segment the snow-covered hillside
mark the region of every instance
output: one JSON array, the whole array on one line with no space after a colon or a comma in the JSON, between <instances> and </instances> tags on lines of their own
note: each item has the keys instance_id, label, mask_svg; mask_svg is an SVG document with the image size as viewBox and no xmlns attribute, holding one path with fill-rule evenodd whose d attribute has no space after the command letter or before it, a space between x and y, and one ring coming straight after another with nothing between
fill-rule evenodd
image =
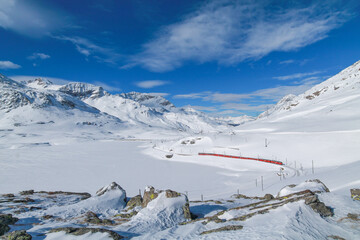
<instances>
[{"instance_id":1,"label":"snow-covered hillside","mask_svg":"<svg viewBox=\"0 0 360 240\"><path fill-rule=\"evenodd\" d=\"M81 112L91 112L95 115L87 121L90 122L95 122L98 117L108 115L119 122L123 122L127 129L133 128L141 132L150 132L157 128L160 131L166 131L191 133L204 132L213 132L226 130L228 126L227 122L216 119L190 108L177 108L167 100L160 96L154 96L150 94L133 92L113 95L107 92L101 87L90 84L75 82L64 85L56 85L45 79L37 79L25 81L18 83L0 74L1 78L1 104L0 108L10 114L1 114L3 118L9 119L16 111L20 120L22 108L28 105L26 118L30 120L32 115L38 115L38 109L40 108L47 113L49 121L57 122L57 117L51 118L51 112L64 111L65 116L71 110ZM33 109L33 113L30 113L30 109Z\"/></svg>"},{"instance_id":2,"label":"snow-covered hillside","mask_svg":"<svg viewBox=\"0 0 360 240\"><path fill-rule=\"evenodd\" d=\"M314 124L320 124L324 127L338 130L343 129L360 129L360 121L356 122L353 120L354 116L360 116L360 108L358 107L360 102L360 60L336 75L306 91L306 92L298 96L292 95L288 95L281 99L276 105L265 112L259 115L258 119L262 119L265 122L285 122L298 120L302 120L302 126ZM338 126L340 121L343 126Z\"/></svg>"},{"instance_id":3,"label":"snow-covered hillside","mask_svg":"<svg viewBox=\"0 0 360 240\"><path fill-rule=\"evenodd\" d=\"M337 75L298 96L286 96L278 104L255 120L243 122L245 117L215 119L190 108L178 109L162 97L139 93L133 93L114 95L97 86L81 83L71 83L62 86L40 79L19 84L1 75L0 146L0 193L12 193L0 196L0 213L11 214L20 219L17 225L11 225L11 230L24 229L36 239L119 239L118 235L136 239L357 239L360 213L359 202L350 196L350 189L359 189L360 149L360 83L360 61ZM114 180L123 187L114 187L116 191L102 196L83 193L53 192L57 190L94 193L101 186L105 186ZM276 160L284 165L271 164L258 159ZM152 190L148 185L170 190ZM115 183L99 190L112 189ZM32 191L18 192L27 189L36 189ZM138 196L140 188L142 195Z\"/></svg>"}]
</instances>

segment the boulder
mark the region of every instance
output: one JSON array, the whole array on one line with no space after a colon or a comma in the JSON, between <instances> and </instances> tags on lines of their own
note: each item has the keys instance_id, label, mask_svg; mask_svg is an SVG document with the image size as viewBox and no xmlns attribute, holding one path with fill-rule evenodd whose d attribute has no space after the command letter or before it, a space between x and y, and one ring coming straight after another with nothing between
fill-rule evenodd
<instances>
[{"instance_id":1,"label":"boulder","mask_svg":"<svg viewBox=\"0 0 360 240\"><path fill-rule=\"evenodd\" d=\"M142 206L142 202L143 200L141 196L142 195L138 195L134 197L133 197L127 202L126 206L126 208L131 209L132 209L138 206Z\"/></svg>"},{"instance_id":2,"label":"boulder","mask_svg":"<svg viewBox=\"0 0 360 240\"><path fill-rule=\"evenodd\" d=\"M180 223L191 219L191 215L188 198L183 194L171 190L161 191L157 191L153 188L148 188L144 195L144 199L146 207L140 210L137 215L133 217L129 224L131 225L135 225L142 229L150 229L159 231L171 227L175 226ZM146 202L147 199L152 199L148 202Z\"/></svg>"},{"instance_id":3,"label":"boulder","mask_svg":"<svg viewBox=\"0 0 360 240\"><path fill-rule=\"evenodd\" d=\"M17 230L15 231L14 231L10 233L9 233L2 237L2 239L7 240L31 240L32 238L33 237L24 230Z\"/></svg>"},{"instance_id":4,"label":"boulder","mask_svg":"<svg viewBox=\"0 0 360 240\"><path fill-rule=\"evenodd\" d=\"M18 194L23 195L33 195L34 194L34 190L24 190L26 191L22 191Z\"/></svg>"},{"instance_id":5,"label":"boulder","mask_svg":"<svg viewBox=\"0 0 360 240\"><path fill-rule=\"evenodd\" d=\"M268 200L274 199L274 196L270 194L265 194L263 198L263 199Z\"/></svg>"},{"instance_id":6,"label":"boulder","mask_svg":"<svg viewBox=\"0 0 360 240\"><path fill-rule=\"evenodd\" d=\"M123 192L124 192L126 198L126 193L124 189L119 185L115 182L112 182L110 185L103 187L96 192L97 197L98 196L101 196L108 192L119 190Z\"/></svg>"},{"instance_id":7,"label":"boulder","mask_svg":"<svg viewBox=\"0 0 360 240\"><path fill-rule=\"evenodd\" d=\"M93 212L90 211L86 213L85 216L84 222L87 223L98 225L111 225L114 223L111 220L107 219L101 219Z\"/></svg>"},{"instance_id":8,"label":"boulder","mask_svg":"<svg viewBox=\"0 0 360 240\"><path fill-rule=\"evenodd\" d=\"M155 189L155 188L151 186L147 186L145 189L143 197L142 206L144 209L148 204L149 202L155 199L159 195L160 191L156 190Z\"/></svg>"},{"instance_id":9,"label":"boulder","mask_svg":"<svg viewBox=\"0 0 360 240\"><path fill-rule=\"evenodd\" d=\"M323 182L322 183L319 179L315 179L313 180L306 180L306 181L296 185L294 184L288 185L281 189L277 195L277 197L282 197L293 193L298 192L305 190L309 190L315 193L328 192L329 192L329 190Z\"/></svg>"},{"instance_id":10,"label":"boulder","mask_svg":"<svg viewBox=\"0 0 360 240\"><path fill-rule=\"evenodd\" d=\"M325 217L333 216L334 214L331 208L327 206L322 202L320 201L316 195L312 195L310 196L305 198L305 204L309 206L316 212L320 214L320 216Z\"/></svg>"},{"instance_id":11,"label":"boulder","mask_svg":"<svg viewBox=\"0 0 360 240\"><path fill-rule=\"evenodd\" d=\"M4 234L10 230L10 227L7 225L11 225L17 222L19 220L16 218L12 217L12 215L10 214L0 214L0 236Z\"/></svg>"},{"instance_id":12,"label":"boulder","mask_svg":"<svg viewBox=\"0 0 360 240\"><path fill-rule=\"evenodd\" d=\"M350 191L352 199L360 201L360 189L350 189Z\"/></svg>"}]
</instances>

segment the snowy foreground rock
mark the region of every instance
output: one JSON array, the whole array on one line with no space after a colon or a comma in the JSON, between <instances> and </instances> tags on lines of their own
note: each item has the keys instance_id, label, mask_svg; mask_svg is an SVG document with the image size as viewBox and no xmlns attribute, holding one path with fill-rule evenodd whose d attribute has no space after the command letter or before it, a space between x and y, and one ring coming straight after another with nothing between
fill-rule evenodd
<instances>
[{"instance_id":1,"label":"snowy foreground rock","mask_svg":"<svg viewBox=\"0 0 360 240\"><path fill-rule=\"evenodd\" d=\"M274 239L282 238L291 239L354 239L360 233L359 226L359 211L360 203L350 197L346 198L330 193L325 184L316 179L281 189L277 197L267 194L263 197L250 197L240 194L234 195L228 199L224 199L189 202L186 195L170 190L157 190L153 187L146 187L143 195L138 195L132 198L126 198L126 192L121 186L114 182L100 189L93 197L85 198L83 193L32 191L34 190L23 191L19 194L5 194L0 197L0 228L3 239L13 239L17 236L22 239L30 239L45 234L46 239L116 239L129 238L152 239L195 239L211 237L216 239L237 238L251 239L260 237L266 239L270 236ZM271 230L271 235L262 235ZM298 227L306 224L308 227Z\"/></svg>"}]
</instances>

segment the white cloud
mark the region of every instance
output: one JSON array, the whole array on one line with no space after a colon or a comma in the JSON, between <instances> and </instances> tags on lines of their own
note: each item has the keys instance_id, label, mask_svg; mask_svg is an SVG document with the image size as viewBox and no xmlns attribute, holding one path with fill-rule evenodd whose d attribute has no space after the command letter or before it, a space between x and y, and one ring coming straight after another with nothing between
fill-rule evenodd
<instances>
[{"instance_id":1,"label":"white cloud","mask_svg":"<svg viewBox=\"0 0 360 240\"><path fill-rule=\"evenodd\" d=\"M178 99L201 99L205 97L207 95L212 93L210 92L207 93L205 92L201 93L197 93L183 94L174 95L173 98Z\"/></svg>"},{"instance_id":2,"label":"white cloud","mask_svg":"<svg viewBox=\"0 0 360 240\"><path fill-rule=\"evenodd\" d=\"M121 57L121 55L117 53L114 49L103 47L85 38L76 36L75 37L61 36L54 36L52 37L59 40L71 42L75 47L78 52L87 57L91 55L100 62L104 62L108 63L115 64L117 60Z\"/></svg>"},{"instance_id":3,"label":"white cloud","mask_svg":"<svg viewBox=\"0 0 360 240\"><path fill-rule=\"evenodd\" d=\"M127 67L138 65L155 72L160 72L172 70L181 66L187 61L194 61L200 63L215 61L221 64L235 64L245 60L256 60L274 51L292 51L308 45L327 37L328 32L342 24L347 17L347 13L336 9L328 2L314 2L306 6L296 3L286 5L291 7L273 7L273 1L254 1L240 0L236 1L224 0L212 0L201 7L196 11L184 17L182 21L164 27L159 31L154 39L143 45L143 51L132 57Z\"/></svg>"},{"instance_id":4,"label":"white cloud","mask_svg":"<svg viewBox=\"0 0 360 240\"><path fill-rule=\"evenodd\" d=\"M116 86L110 85L102 82L96 81L92 83L93 85L100 86L104 89L111 92L120 92L122 91L121 88L120 88Z\"/></svg>"},{"instance_id":5,"label":"white cloud","mask_svg":"<svg viewBox=\"0 0 360 240\"><path fill-rule=\"evenodd\" d=\"M25 35L36 38L49 34L53 31L60 29L66 25L67 25L67 19L63 13L57 9L56 11L51 9L48 4L44 8L44 5L32 0L0 0L0 27Z\"/></svg>"},{"instance_id":6,"label":"white cloud","mask_svg":"<svg viewBox=\"0 0 360 240\"><path fill-rule=\"evenodd\" d=\"M21 66L10 61L0 61L0 69L16 69L21 68Z\"/></svg>"},{"instance_id":7,"label":"white cloud","mask_svg":"<svg viewBox=\"0 0 360 240\"><path fill-rule=\"evenodd\" d=\"M287 80L297 79L301 78L315 75L322 73L322 71L312 71L314 72L301 73L297 73L289 75L273 77L273 79L282 80L280 81Z\"/></svg>"},{"instance_id":8,"label":"white cloud","mask_svg":"<svg viewBox=\"0 0 360 240\"><path fill-rule=\"evenodd\" d=\"M32 55L28 57L28 59L33 60L39 59L44 60L50 58L50 55L49 55L42 53L33 53Z\"/></svg>"},{"instance_id":9,"label":"white cloud","mask_svg":"<svg viewBox=\"0 0 360 240\"><path fill-rule=\"evenodd\" d=\"M290 59L289 60L285 60L278 63L280 64L291 64L295 62L294 60Z\"/></svg>"},{"instance_id":10,"label":"white cloud","mask_svg":"<svg viewBox=\"0 0 360 240\"><path fill-rule=\"evenodd\" d=\"M192 105L188 105L183 107L190 107L196 110L201 111L206 111L211 112L218 111L218 109L214 106L200 106Z\"/></svg>"},{"instance_id":11,"label":"white cloud","mask_svg":"<svg viewBox=\"0 0 360 240\"><path fill-rule=\"evenodd\" d=\"M168 81L156 80L150 80L146 81L143 81L134 83L137 84L135 85L141 88L153 88L155 87L164 85L169 83Z\"/></svg>"},{"instance_id":12,"label":"white cloud","mask_svg":"<svg viewBox=\"0 0 360 240\"><path fill-rule=\"evenodd\" d=\"M168 93L164 93L156 92L153 92L149 93L145 93L153 96L158 96L165 97L171 95Z\"/></svg>"}]
</instances>

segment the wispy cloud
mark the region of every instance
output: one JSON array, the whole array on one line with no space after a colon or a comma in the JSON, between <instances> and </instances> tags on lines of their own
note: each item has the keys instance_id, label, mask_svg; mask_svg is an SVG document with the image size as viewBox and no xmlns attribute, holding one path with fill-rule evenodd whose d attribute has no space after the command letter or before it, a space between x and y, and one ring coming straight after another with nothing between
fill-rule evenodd
<instances>
[{"instance_id":1,"label":"wispy cloud","mask_svg":"<svg viewBox=\"0 0 360 240\"><path fill-rule=\"evenodd\" d=\"M52 37L59 40L71 42L79 53L87 57L92 56L98 61L107 63L114 64L118 61L121 56L117 51L111 48L104 47L99 44L97 44L90 40L82 37L74 36L76 37L60 36L54 36Z\"/></svg>"},{"instance_id":2,"label":"wispy cloud","mask_svg":"<svg viewBox=\"0 0 360 240\"><path fill-rule=\"evenodd\" d=\"M33 53L32 55L27 58L30 60L34 60L39 59L44 60L50 58L50 55L42 53Z\"/></svg>"},{"instance_id":3,"label":"wispy cloud","mask_svg":"<svg viewBox=\"0 0 360 240\"><path fill-rule=\"evenodd\" d=\"M295 62L295 60L289 59L290 60L285 60L278 63L280 64L290 64Z\"/></svg>"},{"instance_id":4,"label":"wispy cloud","mask_svg":"<svg viewBox=\"0 0 360 240\"><path fill-rule=\"evenodd\" d=\"M135 85L141 88L147 88L147 89L156 87L161 86L166 84L170 84L169 83L168 81L158 80L150 80L146 81L136 82Z\"/></svg>"},{"instance_id":5,"label":"wispy cloud","mask_svg":"<svg viewBox=\"0 0 360 240\"><path fill-rule=\"evenodd\" d=\"M171 95L168 93L164 93L156 92L153 92L149 93L145 93L153 96L158 96L165 97Z\"/></svg>"},{"instance_id":6,"label":"wispy cloud","mask_svg":"<svg viewBox=\"0 0 360 240\"><path fill-rule=\"evenodd\" d=\"M126 67L131 67L138 65L155 72L160 72L172 70L181 66L187 61L194 61L200 63L214 61L220 64L235 64L242 61L259 59L274 51L289 51L296 50L325 38L331 30L341 25L348 17L347 12L338 10L335 5L328 2L323 2L314 1L306 6L302 3L287 4L277 8L273 7L274 1L256 1L240 0L236 1L226 0L212 0L201 7L196 11L184 17L182 21L164 27L159 31L154 39L144 44L142 52L132 57Z\"/></svg>"},{"instance_id":7,"label":"wispy cloud","mask_svg":"<svg viewBox=\"0 0 360 240\"><path fill-rule=\"evenodd\" d=\"M48 3L45 4L30 0L0 0L0 27L9 30L31 37L35 38L50 34L52 32L60 29L68 25L67 16L58 9L54 10L50 7Z\"/></svg>"},{"instance_id":8,"label":"wispy cloud","mask_svg":"<svg viewBox=\"0 0 360 240\"><path fill-rule=\"evenodd\" d=\"M120 87L104 83L105 82L96 81L91 83L97 86L101 86L104 89L111 92L120 92L123 90Z\"/></svg>"},{"instance_id":9,"label":"wispy cloud","mask_svg":"<svg viewBox=\"0 0 360 240\"><path fill-rule=\"evenodd\" d=\"M320 71L314 71L312 72L299 73L291 74L292 75L278 76L272 78L275 79L282 81L289 80L298 79L310 76L317 75L324 72Z\"/></svg>"},{"instance_id":10,"label":"wispy cloud","mask_svg":"<svg viewBox=\"0 0 360 240\"><path fill-rule=\"evenodd\" d=\"M21 66L10 61L0 61L0 69L16 69L21 68Z\"/></svg>"},{"instance_id":11,"label":"wispy cloud","mask_svg":"<svg viewBox=\"0 0 360 240\"><path fill-rule=\"evenodd\" d=\"M305 81L298 85L285 85L278 86L271 88L262 89L248 93L241 94L231 93L227 93L211 92L211 91L196 93L184 94L174 95L173 98L178 99L201 99L202 101L206 101L216 103L241 102L245 100L249 101L257 99L266 100L278 101L284 96L288 94L293 94L297 95L303 93L314 85L314 81Z\"/></svg>"}]
</instances>

